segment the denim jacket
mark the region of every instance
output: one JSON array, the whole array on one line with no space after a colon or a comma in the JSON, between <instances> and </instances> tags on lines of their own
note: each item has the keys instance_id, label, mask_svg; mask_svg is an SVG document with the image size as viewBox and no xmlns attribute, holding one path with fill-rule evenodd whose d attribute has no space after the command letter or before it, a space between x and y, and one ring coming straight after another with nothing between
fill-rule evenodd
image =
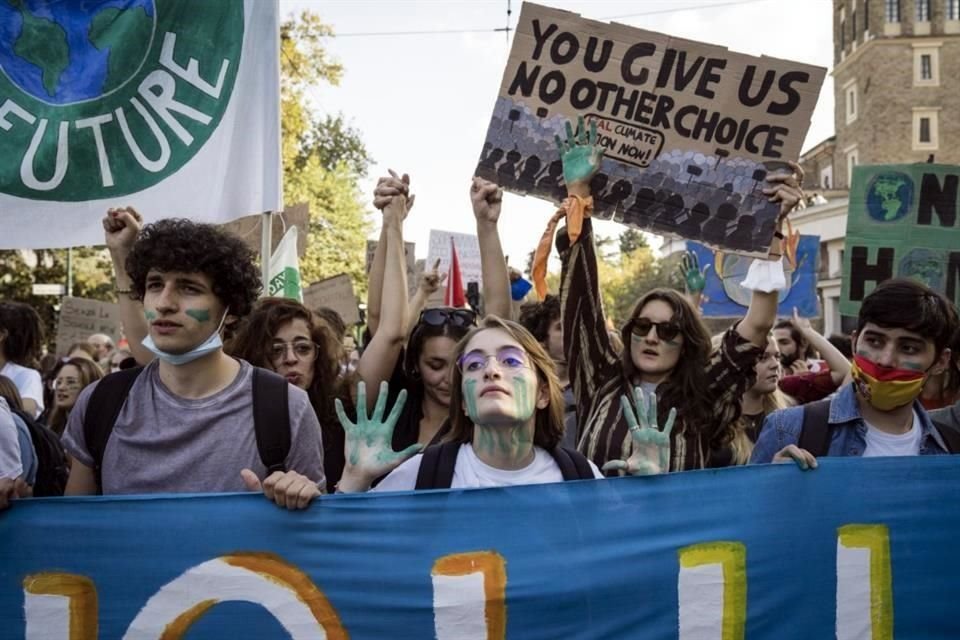
<instances>
[{"instance_id":1,"label":"denim jacket","mask_svg":"<svg viewBox=\"0 0 960 640\"><path fill-rule=\"evenodd\" d=\"M866 448L867 427L862 417L857 403L854 384L850 383L843 387L831 398L828 423L833 426L827 456L861 456ZM798 443L802 428L804 406L799 406L773 412L766 418L750 459L751 464L772 462L774 455L788 445ZM947 448L928 415L919 402L914 402L913 408L918 416L922 433L919 455L935 455L949 453Z\"/></svg>"}]
</instances>

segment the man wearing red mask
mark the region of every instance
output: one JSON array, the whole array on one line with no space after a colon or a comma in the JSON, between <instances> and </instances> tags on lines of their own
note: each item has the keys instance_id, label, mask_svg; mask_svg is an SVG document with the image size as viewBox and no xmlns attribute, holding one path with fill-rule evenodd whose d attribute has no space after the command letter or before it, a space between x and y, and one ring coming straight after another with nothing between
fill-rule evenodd
<instances>
[{"instance_id":1,"label":"man wearing red mask","mask_svg":"<svg viewBox=\"0 0 960 640\"><path fill-rule=\"evenodd\" d=\"M795 461L802 469L816 468L818 456L860 456L871 457L960 453L960 437L950 430L939 430L917 400L928 376L940 373L947 367L951 353L948 345L958 326L957 310L942 296L914 280L896 279L884 282L865 298L861 306L857 328L852 337L854 347L853 382L843 387L831 399L771 413L766 419L751 458L751 463Z\"/></svg>"}]
</instances>

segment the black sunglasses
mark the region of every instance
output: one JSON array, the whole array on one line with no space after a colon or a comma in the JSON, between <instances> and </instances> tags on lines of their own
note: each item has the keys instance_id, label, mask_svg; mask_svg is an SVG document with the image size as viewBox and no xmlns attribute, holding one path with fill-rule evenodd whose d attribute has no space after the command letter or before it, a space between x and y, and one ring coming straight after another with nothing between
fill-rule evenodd
<instances>
[{"instance_id":1,"label":"black sunglasses","mask_svg":"<svg viewBox=\"0 0 960 640\"><path fill-rule=\"evenodd\" d=\"M421 312L419 319L419 323L433 326L443 326L448 324L459 327L468 327L475 326L477 321L477 314L473 310L465 309L431 308Z\"/></svg>"},{"instance_id":2,"label":"black sunglasses","mask_svg":"<svg viewBox=\"0 0 960 640\"><path fill-rule=\"evenodd\" d=\"M656 327L656 333L660 340L669 341L677 337L681 330L680 326L676 323L672 321L664 322L655 322L645 318L635 318L632 322L630 332L635 336L642 338L648 335L652 327Z\"/></svg>"}]
</instances>

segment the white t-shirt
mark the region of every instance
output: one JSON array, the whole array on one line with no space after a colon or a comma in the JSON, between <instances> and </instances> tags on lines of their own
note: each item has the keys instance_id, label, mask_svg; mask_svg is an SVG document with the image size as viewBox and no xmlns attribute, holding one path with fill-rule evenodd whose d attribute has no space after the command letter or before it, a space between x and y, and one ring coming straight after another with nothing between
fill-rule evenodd
<instances>
[{"instance_id":1,"label":"white t-shirt","mask_svg":"<svg viewBox=\"0 0 960 640\"><path fill-rule=\"evenodd\" d=\"M919 418L915 410L913 416L913 422L910 430L903 434L895 435L884 432L866 422L867 429L866 438L866 446L862 456L864 457L914 456L919 454L922 431Z\"/></svg>"},{"instance_id":2,"label":"white t-shirt","mask_svg":"<svg viewBox=\"0 0 960 640\"><path fill-rule=\"evenodd\" d=\"M0 374L10 379L17 388L22 399L32 399L37 404L37 410L34 417L38 417L44 408L42 379L39 372L33 369L22 366L8 361L1 370L0 368Z\"/></svg>"},{"instance_id":3,"label":"white t-shirt","mask_svg":"<svg viewBox=\"0 0 960 640\"><path fill-rule=\"evenodd\" d=\"M477 488L562 482L563 478L561 470L550 453L539 447L534 447L534 459L527 467L517 470L505 470L492 467L480 461L473 449L470 443L460 446L450 488ZM371 491L403 491L415 489L421 461L423 456L419 454L405 462L392 472ZM593 462L589 462L595 478L604 478Z\"/></svg>"}]
</instances>

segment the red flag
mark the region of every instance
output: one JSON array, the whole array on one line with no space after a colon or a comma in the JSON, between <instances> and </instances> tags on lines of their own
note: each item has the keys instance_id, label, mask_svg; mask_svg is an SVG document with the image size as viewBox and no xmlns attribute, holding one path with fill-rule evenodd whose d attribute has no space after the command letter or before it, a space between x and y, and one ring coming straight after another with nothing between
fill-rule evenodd
<instances>
[{"instance_id":1,"label":"red flag","mask_svg":"<svg viewBox=\"0 0 960 640\"><path fill-rule=\"evenodd\" d=\"M461 308L466 306L466 300L462 277L456 248L452 236L451 239L451 259L446 282L446 288L444 298L444 304L449 307Z\"/></svg>"}]
</instances>

